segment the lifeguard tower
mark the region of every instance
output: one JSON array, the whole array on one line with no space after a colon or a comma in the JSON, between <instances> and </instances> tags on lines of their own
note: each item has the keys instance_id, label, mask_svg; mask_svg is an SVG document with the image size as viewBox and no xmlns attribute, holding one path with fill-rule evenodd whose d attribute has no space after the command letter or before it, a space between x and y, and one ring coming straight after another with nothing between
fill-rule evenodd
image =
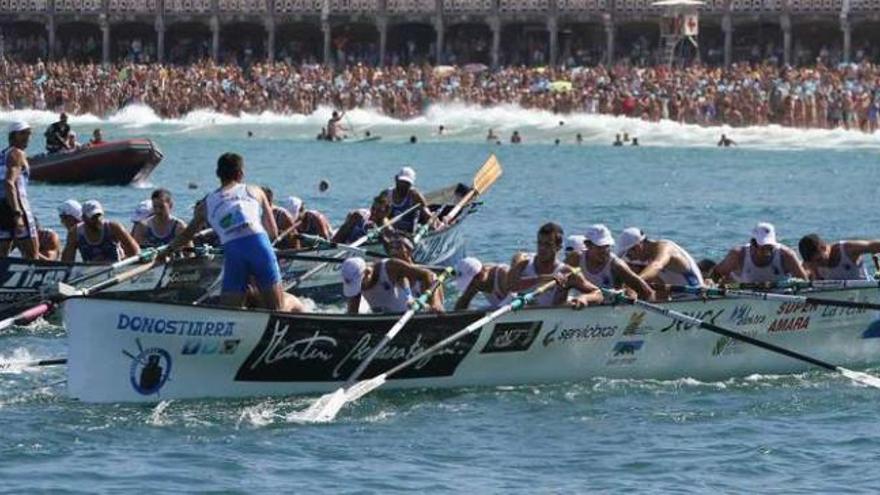
<instances>
[{"instance_id":1,"label":"lifeguard tower","mask_svg":"<svg viewBox=\"0 0 880 495\"><path fill-rule=\"evenodd\" d=\"M652 6L664 8L663 17L661 24L661 41L664 51L663 62L670 66L674 64L677 51L683 42L688 42L692 44L696 52L697 60L699 56L699 49L697 38L699 31L699 7L706 3L701 0L659 0L652 3Z\"/></svg>"}]
</instances>

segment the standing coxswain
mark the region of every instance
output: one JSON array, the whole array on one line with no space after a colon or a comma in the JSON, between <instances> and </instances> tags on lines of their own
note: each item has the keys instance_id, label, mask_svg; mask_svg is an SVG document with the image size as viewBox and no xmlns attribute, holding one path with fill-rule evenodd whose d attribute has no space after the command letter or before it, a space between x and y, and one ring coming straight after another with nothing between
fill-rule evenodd
<instances>
[{"instance_id":1,"label":"standing coxswain","mask_svg":"<svg viewBox=\"0 0 880 495\"><path fill-rule=\"evenodd\" d=\"M83 262L90 263L110 263L119 261L125 257L135 256L140 253L139 245L123 226L117 222L106 220L103 207L98 200L90 200L82 204L82 222L76 226L74 231L75 235L68 235L61 259L66 262L74 262L78 251Z\"/></svg>"},{"instance_id":2,"label":"standing coxswain","mask_svg":"<svg viewBox=\"0 0 880 495\"><path fill-rule=\"evenodd\" d=\"M644 280L652 284L698 287L704 287L705 285L699 266L690 254L673 241L664 239L648 239L642 230L634 226L623 230L617 241L617 255L627 263Z\"/></svg>"},{"instance_id":3,"label":"standing coxswain","mask_svg":"<svg viewBox=\"0 0 880 495\"><path fill-rule=\"evenodd\" d=\"M865 260L866 255L880 253L880 240L842 240L830 245L817 234L810 234L800 239L798 249L804 261L803 266L812 280L854 280L861 279L870 280L874 278L866 265Z\"/></svg>"},{"instance_id":4,"label":"standing coxswain","mask_svg":"<svg viewBox=\"0 0 880 495\"><path fill-rule=\"evenodd\" d=\"M173 203L171 193L165 189L156 189L151 195L152 215L134 225L133 230L133 237L141 247L158 247L170 243L181 232L187 227L185 221L171 214Z\"/></svg>"},{"instance_id":5,"label":"standing coxswain","mask_svg":"<svg viewBox=\"0 0 880 495\"><path fill-rule=\"evenodd\" d=\"M272 310L286 309L292 311L302 311L301 302L292 298L287 304L281 284L281 276L278 262L270 241L278 234L270 203L261 189L244 183L244 162L240 154L226 153L219 157L216 170L221 186L197 204L193 219L186 228L171 244L171 251L183 246L192 239L199 228L207 222L218 235L224 251L224 260L221 303L239 308L243 305L251 277L253 277L265 306Z\"/></svg>"},{"instance_id":6,"label":"standing coxswain","mask_svg":"<svg viewBox=\"0 0 880 495\"><path fill-rule=\"evenodd\" d=\"M388 197L390 205L390 216L395 217L410 209L414 205L419 204L419 208L406 215L397 222L395 226L398 231L410 233L414 232L418 222L426 221L430 218L431 214L424 196L413 186L416 179L416 172L410 167L403 167L395 177L395 187L386 190L384 194Z\"/></svg>"},{"instance_id":7,"label":"standing coxswain","mask_svg":"<svg viewBox=\"0 0 880 495\"><path fill-rule=\"evenodd\" d=\"M19 249L25 259L36 259L39 254L39 249L36 223L29 204L27 191L30 169L26 153L31 134L31 127L25 122L18 121L10 124L8 128L8 140L9 146L0 153L0 173L4 178L4 184L0 194L0 256L8 256L13 245Z\"/></svg>"},{"instance_id":8,"label":"standing coxswain","mask_svg":"<svg viewBox=\"0 0 880 495\"><path fill-rule=\"evenodd\" d=\"M592 303L602 302L603 297L599 289L580 274L574 272L562 262L558 261L557 256L563 244L563 230L558 224L550 222L540 228L537 235L537 250L535 254L520 253L514 257L508 276L508 290L514 292L522 291L533 288L550 281L556 281L558 287L537 296L534 300L535 306L548 307L568 304L577 309ZM568 295L571 288L582 293L569 301Z\"/></svg>"},{"instance_id":9,"label":"standing coxswain","mask_svg":"<svg viewBox=\"0 0 880 495\"><path fill-rule=\"evenodd\" d=\"M611 251L615 242L609 229L604 224L594 224L585 231L585 250L579 253L575 252L568 255L566 262L572 266L580 266L584 277L593 284L599 287L610 289L626 287L634 291L641 298L651 301L655 299L655 293L648 283L629 268L625 262L618 257Z\"/></svg>"},{"instance_id":10,"label":"standing coxswain","mask_svg":"<svg viewBox=\"0 0 880 495\"><path fill-rule=\"evenodd\" d=\"M713 273L725 282L737 282L751 284L775 283L786 278L793 277L801 279L807 279L808 275L794 251L790 248L777 242L775 228L772 224L765 222L760 222L752 230L749 243L732 249L723 260L714 267Z\"/></svg>"}]
</instances>

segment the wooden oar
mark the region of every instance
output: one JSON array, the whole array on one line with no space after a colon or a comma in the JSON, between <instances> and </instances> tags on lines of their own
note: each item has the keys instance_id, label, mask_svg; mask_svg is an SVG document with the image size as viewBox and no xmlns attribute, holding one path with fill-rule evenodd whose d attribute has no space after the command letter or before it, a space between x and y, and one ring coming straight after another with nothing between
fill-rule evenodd
<instances>
[{"instance_id":1,"label":"wooden oar","mask_svg":"<svg viewBox=\"0 0 880 495\"><path fill-rule=\"evenodd\" d=\"M356 248L368 242L378 239L382 232L392 226L420 206L418 205L412 205L411 207L394 217L384 224L373 229L365 235L356 240L352 243L346 246L350 248ZM293 280L284 287L285 292L293 289L299 286L303 281L307 280L325 268L332 261L328 261L315 266ZM333 258L339 259L344 259L344 253L341 253Z\"/></svg>"},{"instance_id":2,"label":"wooden oar","mask_svg":"<svg viewBox=\"0 0 880 495\"><path fill-rule=\"evenodd\" d=\"M863 372L858 372L817 359L783 347L742 334L733 331L674 310L641 300L627 297L616 290L602 289L603 293L612 296L619 301L644 308L655 313L663 315L673 320L702 328L709 331L729 338L747 343L794 359L799 360L830 371L836 372L856 382L876 388L880 388L880 378Z\"/></svg>"},{"instance_id":3,"label":"wooden oar","mask_svg":"<svg viewBox=\"0 0 880 495\"><path fill-rule=\"evenodd\" d=\"M0 370L16 369L21 368L45 366L51 366L67 364L67 358L52 358L33 361L20 361L0 363Z\"/></svg>"},{"instance_id":4,"label":"wooden oar","mask_svg":"<svg viewBox=\"0 0 880 495\"><path fill-rule=\"evenodd\" d=\"M471 190L460 200L446 216L450 220L454 219L464 206L478 196L486 192L501 176L503 171L494 154L492 154L474 176ZM443 209L442 205L433 212L431 216L425 224L420 225L413 238L414 245L417 245L424 236L429 232L432 223L436 220Z\"/></svg>"},{"instance_id":5,"label":"wooden oar","mask_svg":"<svg viewBox=\"0 0 880 495\"><path fill-rule=\"evenodd\" d=\"M305 411L301 415L301 420L306 422L327 421L322 418L334 418L344 403L346 391L360 376L367 368L372 361L403 328L419 310L427 306L428 301L433 294L454 272L453 267L447 267L437 278L429 289L409 304L409 308L373 348L367 356L347 379L344 384L333 392L323 395Z\"/></svg>"},{"instance_id":6,"label":"wooden oar","mask_svg":"<svg viewBox=\"0 0 880 495\"><path fill-rule=\"evenodd\" d=\"M880 304L875 303L821 298L800 295L740 290L723 288L693 288L686 286L669 286L674 290L681 290L711 296L747 298L761 300L787 302L816 305L872 310L880 310Z\"/></svg>"},{"instance_id":7,"label":"wooden oar","mask_svg":"<svg viewBox=\"0 0 880 495\"><path fill-rule=\"evenodd\" d=\"M383 385L389 377L398 373L404 369L429 357L448 345L479 329L507 313L520 309L544 292L556 286L556 281L550 281L543 284L529 292L516 296L511 302L497 309L423 351L375 377L360 381L346 388L341 396L337 395L332 403L326 405L321 416L302 417L294 416L299 420L311 422L328 422L333 420L344 405L352 402ZM576 273L581 270L577 268L572 271Z\"/></svg>"}]
</instances>

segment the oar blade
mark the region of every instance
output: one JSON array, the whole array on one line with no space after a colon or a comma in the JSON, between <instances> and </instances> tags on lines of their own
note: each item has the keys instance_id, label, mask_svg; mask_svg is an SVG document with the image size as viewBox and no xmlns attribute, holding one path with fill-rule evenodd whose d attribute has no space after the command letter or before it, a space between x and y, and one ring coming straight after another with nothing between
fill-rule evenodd
<instances>
[{"instance_id":1,"label":"oar blade","mask_svg":"<svg viewBox=\"0 0 880 495\"><path fill-rule=\"evenodd\" d=\"M304 411L292 414L289 418L295 422L306 423L322 423L332 421L336 416L346 402L346 394L344 389L341 387L332 392L322 396Z\"/></svg>"},{"instance_id":2,"label":"oar blade","mask_svg":"<svg viewBox=\"0 0 880 495\"><path fill-rule=\"evenodd\" d=\"M500 164L494 154L493 154L484 164L475 176L474 179L473 186L477 193L481 195L485 193L497 180L502 175L503 171Z\"/></svg>"},{"instance_id":3,"label":"oar blade","mask_svg":"<svg viewBox=\"0 0 880 495\"><path fill-rule=\"evenodd\" d=\"M358 382L345 390L345 403L355 401L367 394L383 385L387 380L387 373L383 373L372 378Z\"/></svg>"},{"instance_id":4,"label":"oar blade","mask_svg":"<svg viewBox=\"0 0 880 495\"><path fill-rule=\"evenodd\" d=\"M880 378L870 374L856 371L838 366L836 368L841 374L858 383L868 386L880 389Z\"/></svg>"}]
</instances>

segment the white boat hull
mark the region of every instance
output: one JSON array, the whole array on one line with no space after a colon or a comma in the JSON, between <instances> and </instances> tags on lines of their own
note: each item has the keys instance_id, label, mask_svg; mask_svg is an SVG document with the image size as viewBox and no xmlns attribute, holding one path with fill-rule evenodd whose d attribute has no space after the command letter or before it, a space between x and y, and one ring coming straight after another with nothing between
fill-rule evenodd
<instances>
[{"instance_id":1,"label":"white boat hull","mask_svg":"<svg viewBox=\"0 0 880 495\"><path fill-rule=\"evenodd\" d=\"M153 402L164 399L290 395L326 392L339 386L386 330L397 320L397 316L292 315L101 299L72 299L65 304L65 324L69 333L69 395L88 402ZM753 374L781 374L807 371L810 365L627 305L590 307L580 312L565 308L525 310L509 314L389 381L386 388L487 386L582 381L593 377L671 379L683 376L709 381ZM727 299L668 303L671 307L726 328L842 366L862 368L880 362L880 317L875 311L822 307L764 301ZM374 376L476 320L482 313L467 312L442 315L422 314L413 319L366 371L364 377ZM821 292L822 297L878 302L878 289L852 289Z\"/></svg>"}]
</instances>

